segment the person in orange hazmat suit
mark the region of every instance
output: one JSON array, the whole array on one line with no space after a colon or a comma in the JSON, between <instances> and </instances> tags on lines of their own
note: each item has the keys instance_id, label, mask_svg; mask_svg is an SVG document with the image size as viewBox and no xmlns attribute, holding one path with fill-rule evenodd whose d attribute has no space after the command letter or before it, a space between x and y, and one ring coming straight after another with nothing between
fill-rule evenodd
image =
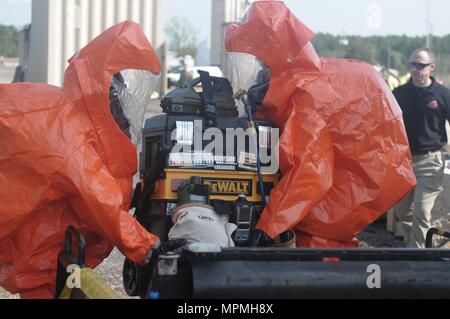
<instances>
[{"instance_id":1,"label":"person in orange hazmat suit","mask_svg":"<svg viewBox=\"0 0 450 319\"><path fill-rule=\"evenodd\" d=\"M65 229L72 224L85 235L87 244L86 257L86 266L93 268L108 256L114 245L133 262L142 263L161 247L158 237L147 232L128 212L131 200L132 178L137 169L137 153L135 143L140 135L145 109L148 104L160 70L160 63L154 50L137 24L132 22L124 22L110 28L93 40L71 58L64 77L63 88L37 83L24 83L0 85L0 200L0 285L12 293L20 293L22 298L50 298L54 296L58 252L62 250Z\"/></svg>"},{"instance_id":2,"label":"person in orange hazmat suit","mask_svg":"<svg viewBox=\"0 0 450 319\"><path fill-rule=\"evenodd\" d=\"M298 20L282 1L255 1L241 23L228 26L225 37L225 46L230 55L230 61L233 66L233 81L235 90L248 90L248 99L256 110L255 117L273 121L281 130L279 145L279 166L282 177L279 184L271 191L269 201L256 227L272 238L290 229L295 229L297 246L310 247L355 247L359 243L353 238L367 225L373 222L399 201L416 183L400 108L384 81L369 64L358 61L330 58L322 59L318 57L310 41L315 34Z\"/></svg>"}]
</instances>

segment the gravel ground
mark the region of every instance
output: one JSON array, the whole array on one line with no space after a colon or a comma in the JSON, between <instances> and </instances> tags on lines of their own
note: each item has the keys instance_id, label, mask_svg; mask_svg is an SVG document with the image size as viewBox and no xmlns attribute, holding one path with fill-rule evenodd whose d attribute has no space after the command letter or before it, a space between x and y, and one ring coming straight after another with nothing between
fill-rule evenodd
<instances>
[{"instance_id":1,"label":"gravel ground","mask_svg":"<svg viewBox=\"0 0 450 319\"><path fill-rule=\"evenodd\" d=\"M123 287L122 278L122 270L123 262L125 258L119 250L115 248L107 259L95 269L96 271L108 285L112 288L119 298L129 299L134 298L127 295Z\"/></svg>"},{"instance_id":2,"label":"gravel ground","mask_svg":"<svg viewBox=\"0 0 450 319\"><path fill-rule=\"evenodd\" d=\"M18 299L20 298L18 294L14 295L11 294L6 291L2 288L0 286L0 299Z\"/></svg>"},{"instance_id":3,"label":"gravel ground","mask_svg":"<svg viewBox=\"0 0 450 319\"><path fill-rule=\"evenodd\" d=\"M0 83L9 83L13 80L15 71L15 67L11 67L2 65L0 65Z\"/></svg>"},{"instance_id":4,"label":"gravel ground","mask_svg":"<svg viewBox=\"0 0 450 319\"><path fill-rule=\"evenodd\" d=\"M385 218L381 218L381 219L372 224L367 226L357 237L360 243L360 247L365 248L404 248L405 244L402 238L397 238L393 233L386 231L386 222Z\"/></svg>"}]
</instances>

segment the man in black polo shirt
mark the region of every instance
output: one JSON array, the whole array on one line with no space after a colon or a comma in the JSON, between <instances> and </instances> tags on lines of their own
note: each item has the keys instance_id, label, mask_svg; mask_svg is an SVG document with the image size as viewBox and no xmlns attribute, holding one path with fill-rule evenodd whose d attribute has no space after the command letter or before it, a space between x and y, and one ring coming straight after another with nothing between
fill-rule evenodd
<instances>
[{"instance_id":1,"label":"man in black polo shirt","mask_svg":"<svg viewBox=\"0 0 450 319\"><path fill-rule=\"evenodd\" d=\"M403 233L408 246L414 248L425 247L425 234L435 221L431 214L436 198L443 189L444 167L444 152L443 147L447 144L446 121L450 121L450 91L440 84L431 76L436 67L434 54L428 49L424 48L415 50L410 57L409 64L411 79L408 83L394 90L394 94L403 112L403 117L409 141L417 183L415 189L404 198L396 207L397 217L401 220Z\"/></svg>"}]
</instances>

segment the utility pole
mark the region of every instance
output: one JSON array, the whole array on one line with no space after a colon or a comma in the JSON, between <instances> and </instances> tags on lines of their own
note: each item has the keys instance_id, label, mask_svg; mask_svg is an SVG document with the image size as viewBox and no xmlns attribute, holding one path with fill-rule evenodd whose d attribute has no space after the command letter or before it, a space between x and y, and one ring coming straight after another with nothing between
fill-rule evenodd
<instances>
[{"instance_id":1,"label":"utility pole","mask_svg":"<svg viewBox=\"0 0 450 319\"><path fill-rule=\"evenodd\" d=\"M426 23L427 33L426 46L427 48L431 48L432 46L432 31L431 12L431 0L428 0L427 5L427 18Z\"/></svg>"},{"instance_id":2,"label":"utility pole","mask_svg":"<svg viewBox=\"0 0 450 319\"><path fill-rule=\"evenodd\" d=\"M389 37L388 39L388 43L387 58L387 68L388 70L391 69L392 59L391 54L392 56L392 49Z\"/></svg>"}]
</instances>

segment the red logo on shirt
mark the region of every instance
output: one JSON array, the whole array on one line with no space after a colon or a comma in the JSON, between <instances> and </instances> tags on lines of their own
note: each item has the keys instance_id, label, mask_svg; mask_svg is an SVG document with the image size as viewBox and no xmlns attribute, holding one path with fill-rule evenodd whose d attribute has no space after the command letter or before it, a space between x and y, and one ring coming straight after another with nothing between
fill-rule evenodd
<instances>
[{"instance_id":1,"label":"red logo on shirt","mask_svg":"<svg viewBox=\"0 0 450 319\"><path fill-rule=\"evenodd\" d=\"M428 108L433 109L437 109L439 105L437 101L435 100L432 101L427 104L427 106Z\"/></svg>"}]
</instances>

